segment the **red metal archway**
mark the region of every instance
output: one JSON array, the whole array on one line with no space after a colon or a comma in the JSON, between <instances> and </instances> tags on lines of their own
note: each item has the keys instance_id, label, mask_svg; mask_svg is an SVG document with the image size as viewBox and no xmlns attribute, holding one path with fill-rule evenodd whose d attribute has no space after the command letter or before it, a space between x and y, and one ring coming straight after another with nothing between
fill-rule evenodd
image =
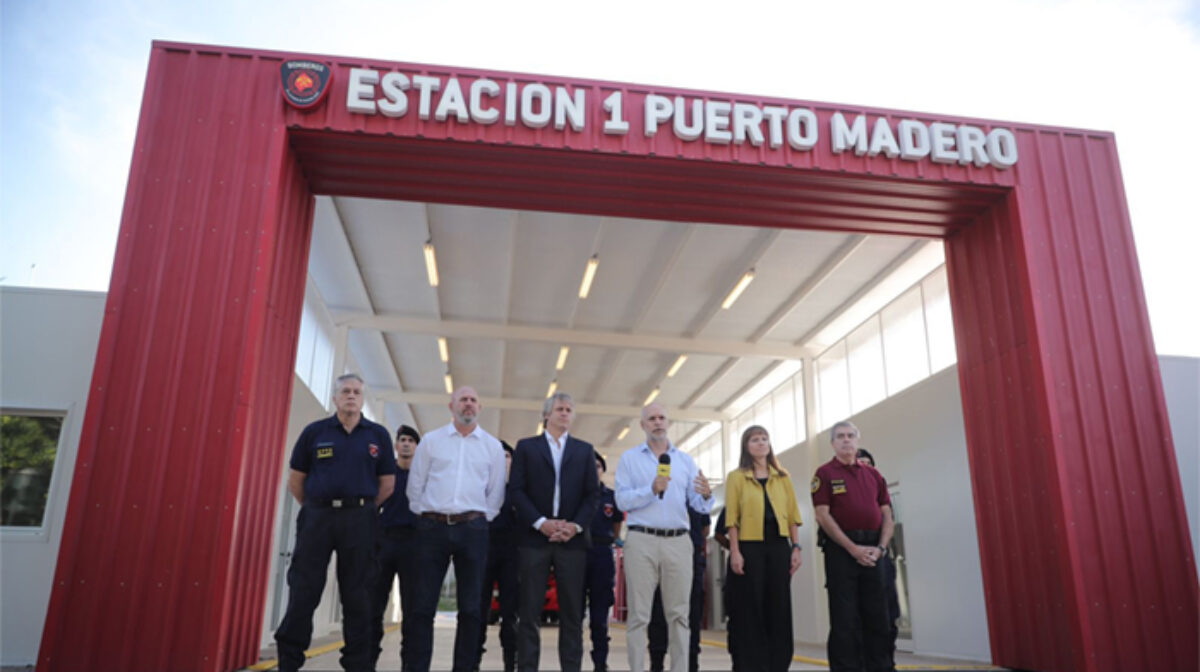
<instances>
[{"instance_id":1,"label":"red metal archway","mask_svg":"<svg viewBox=\"0 0 1200 672\"><path fill-rule=\"evenodd\" d=\"M1197 669L1198 594L1194 560L1114 142L1110 134L689 91L340 58L310 59L331 65L335 77L327 101L307 112L287 107L279 93L279 68L289 54L155 42L152 53L106 312L38 667L42 670L229 670L255 662L261 625L275 507L315 194L340 194L635 217L932 236L945 239L992 650L995 664L1034 670ZM650 96L811 110L824 133L836 114L1011 129L1020 160L1007 169L835 152L828 140L807 148L685 140L667 131L647 137L638 112ZM509 85L540 84L585 92L591 102L579 130L404 116L364 115L347 110L351 68L500 83L494 106L503 107ZM604 134L602 99L621 91L629 133Z\"/></svg>"}]
</instances>

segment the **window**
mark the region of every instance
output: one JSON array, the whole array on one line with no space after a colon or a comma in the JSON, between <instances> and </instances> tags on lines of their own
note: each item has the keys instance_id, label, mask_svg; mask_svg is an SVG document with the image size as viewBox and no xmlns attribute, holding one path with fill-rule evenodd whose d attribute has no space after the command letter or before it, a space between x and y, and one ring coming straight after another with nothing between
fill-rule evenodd
<instances>
[{"instance_id":1,"label":"window","mask_svg":"<svg viewBox=\"0 0 1200 672\"><path fill-rule=\"evenodd\" d=\"M924 299L931 371L936 372L956 363L956 347L954 335L947 276L944 267L937 272L933 273L922 282L922 291Z\"/></svg>"},{"instance_id":2,"label":"window","mask_svg":"<svg viewBox=\"0 0 1200 672\"><path fill-rule=\"evenodd\" d=\"M930 375L921 293L918 285L899 297L882 311L881 315L888 394L893 395Z\"/></svg>"},{"instance_id":3,"label":"window","mask_svg":"<svg viewBox=\"0 0 1200 672\"><path fill-rule=\"evenodd\" d=\"M773 449L777 455L787 450L796 444L797 422L794 411L794 379L790 379L778 387L772 394L775 417L775 421L771 429Z\"/></svg>"},{"instance_id":4,"label":"window","mask_svg":"<svg viewBox=\"0 0 1200 672\"><path fill-rule=\"evenodd\" d=\"M0 515L3 527L43 527L52 476L58 452L58 446L64 419L62 415L5 413L0 416Z\"/></svg>"},{"instance_id":5,"label":"window","mask_svg":"<svg viewBox=\"0 0 1200 672\"><path fill-rule=\"evenodd\" d=\"M295 372L318 400L331 409L331 394L334 377L332 369L334 356L333 337L335 329L331 320L321 306L320 301L311 288L306 294L301 316L301 321L295 365Z\"/></svg>"},{"instance_id":6,"label":"window","mask_svg":"<svg viewBox=\"0 0 1200 672\"><path fill-rule=\"evenodd\" d=\"M819 420L819 429L826 428L850 415L850 406L845 342L844 340L831 347L816 360L817 406L817 413Z\"/></svg>"},{"instance_id":7,"label":"window","mask_svg":"<svg viewBox=\"0 0 1200 672\"><path fill-rule=\"evenodd\" d=\"M851 410L856 413L877 403L886 397L882 343L878 318L874 316L847 336L848 363L850 382L850 392Z\"/></svg>"}]
</instances>

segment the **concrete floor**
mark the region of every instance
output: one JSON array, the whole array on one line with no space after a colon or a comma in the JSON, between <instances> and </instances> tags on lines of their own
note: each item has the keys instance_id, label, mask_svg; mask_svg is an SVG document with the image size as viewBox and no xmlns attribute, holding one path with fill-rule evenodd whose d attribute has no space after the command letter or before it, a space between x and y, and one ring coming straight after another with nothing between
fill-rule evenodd
<instances>
[{"instance_id":1,"label":"concrete floor","mask_svg":"<svg viewBox=\"0 0 1200 672\"><path fill-rule=\"evenodd\" d=\"M897 655L897 670L936 670L940 672L993 670L998 671L1002 669L977 662L928 657L901 653ZM731 670L730 660L725 647L725 631L706 631L701 636L700 669L705 672ZM455 629L454 613L440 613L436 621L432 670L450 670ZM337 672L341 670L339 663L340 635L313 643L313 655L302 669L307 672ZM790 670L827 670L824 646L798 643ZM615 672L629 671L625 634L622 624L614 624L610 629L609 669ZM399 656L400 635L397 626L390 626L383 643L383 651L377 668L378 672L398 671L400 667ZM556 672L560 670L557 658L557 627L549 626L541 628L542 652L539 668L546 672ZM484 672L503 671L502 659L497 626L490 626L488 634L487 649L480 668ZM263 661L248 670L272 670L273 650L263 650ZM585 672L593 670L590 654L591 647L585 622L585 652L583 668Z\"/></svg>"}]
</instances>

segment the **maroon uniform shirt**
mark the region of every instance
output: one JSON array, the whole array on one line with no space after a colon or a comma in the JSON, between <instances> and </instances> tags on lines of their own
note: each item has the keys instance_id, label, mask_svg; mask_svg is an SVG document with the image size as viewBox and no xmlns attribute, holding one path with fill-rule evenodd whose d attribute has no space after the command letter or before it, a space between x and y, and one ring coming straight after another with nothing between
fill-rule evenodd
<instances>
[{"instance_id":1,"label":"maroon uniform shirt","mask_svg":"<svg viewBox=\"0 0 1200 672\"><path fill-rule=\"evenodd\" d=\"M834 520L843 531L861 530L866 531L879 531L882 525L882 514L879 506L892 504L885 480L877 470L869 466L859 464L856 459L852 465L846 465L835 458L819 467L811 482L813 507L827 505Z\"/></svg>"}]
</instances>

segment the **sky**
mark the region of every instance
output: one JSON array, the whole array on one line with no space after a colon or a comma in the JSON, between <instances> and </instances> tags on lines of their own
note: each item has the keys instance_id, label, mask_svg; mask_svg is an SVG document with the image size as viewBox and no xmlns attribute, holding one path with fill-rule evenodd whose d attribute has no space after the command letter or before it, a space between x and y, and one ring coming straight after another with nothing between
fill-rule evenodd
<instances>
[{"instance_id":1,"label":"sky","mask_svg":"<svg viewBox=\"0 0 1200 672\"><path fill-rule=\"evenodd\" d=\"M1115 132L1155 342L1159 353L1200 356L1200 309L1194 296L1200 285L1200 217L1192 201L1200 186L1200 137L1195 119L1200 109L1200 0L1009 0L985 3L966 0L731 2L568 2L241 1L213 0L209 2L0 0L0 284L107 291L152 39L596 79L1108 131Z\"/></svg>"}]
</instances>

